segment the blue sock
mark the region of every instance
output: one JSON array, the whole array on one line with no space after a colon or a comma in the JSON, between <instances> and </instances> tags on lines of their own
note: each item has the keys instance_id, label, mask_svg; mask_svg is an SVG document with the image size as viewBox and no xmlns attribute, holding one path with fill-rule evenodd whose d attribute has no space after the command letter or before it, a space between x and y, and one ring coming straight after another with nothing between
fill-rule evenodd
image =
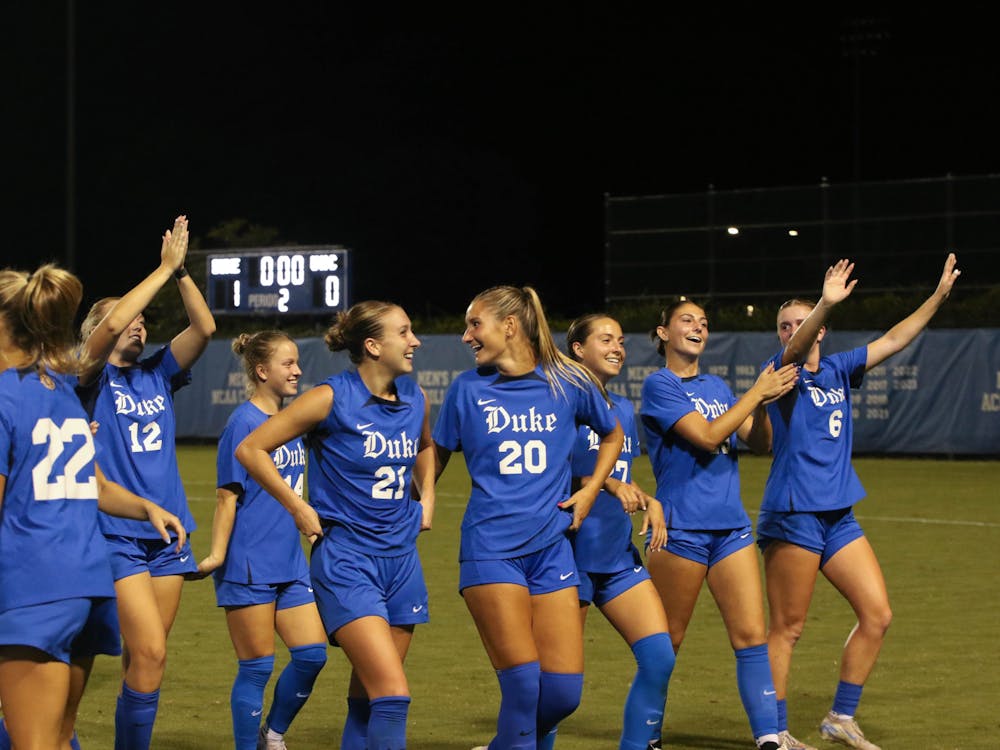
<instances>
[{"instance_id":1,"label":"blue sock","mask_svg":"<svg viewBox=\"0 0 1000 750\"><path fill-rule=\"evenodd\" d=\"M501 692L501 700L497 723L497 735L489 746L491 750L498 748L505 750L536 750L536 725L540 685L540 667L538 661L533 661L496 672Z\"/></svg>"},{"instance_id":2,"label":"blue sock","mask_svg":"<svg viewBox=\"0 0 1000 750\"><path fill-rule=\"evenodd\" d=\"M342 735L340 750L367 750L367 732L370 715L370 708L368 699L347 697L348 710Z\"/></svg>"},{"instance_id":3,"label":"blue sock","mask_svg":"<svg viewBox=\"0 0 1000 750\"><path fill-rule=\"evenodd\" d=\"M631 647L637 662L637 670L625 703L623 727L619 750L647 750L649 742L660 738L669 680L675 663L675 656L669 634L657 633L636 641Z\"/></svg>"},{"instance_id":4,"label":"blue sock","mask_svg":"<svg viewBox=\"0 0 1000 750\"><path fill-rule=\"evenodd\" d=\"M837 688L832 709L836 713L853 717L855 714L862 695L863 685L856 684L840 681Z\"/></svg>"},{"instance_id":5,"label":"blue sock","mask_svg":"<svg viewBox=\"0 0 1000 750\"><path fill-rule=\"evenodd\" d=\"M788 731L787 704L786 699L779 699L776 701L778 724L778 732Z\"/></svg>"},{"instance_id":6,"label":"blue sock","mask_svg":"<svg viewBox=\"0 0 1000 750\"><path fill-rule=\"evenodd\" d=\"M756 739L766 735L776 735L778 730L776 696L770 669L767 643L735 651L737 679L740 696L750 724L753 735Z\"/></svg>"},{"instance_id":7,"label":"blue sock","mask_svg":"<svg viewBox=\"0 0 1000 750\"><path fill-rule=\"evenodd\" d=\"M316 679L327 660L327 648L325 643L318 643L289 648L291 659L282 672L276 684L271 708L267 718L268 728L280 734L287 732L292 721L309 697Z\"/></svg>"},{"instance_id":8,"label":"blue sock","mask_svg":"<svg viewBox=\"0 0 1000 750\"><path fill-rule=\"evenodd\" d=\"M79 741L78 737L75 731L71 739L70 744L71 750L82 750Z\"/></svg>"},{"instance_id":9,"label":"blue sock","mask_svg":"<svg viewBox=\"0 0 1000 750\"><path fill-rule=\"evenodd\" d=\"M406 726L408 709L411 699L407 696L387 696L370 700L370 717L368 727L368 750L406 750Z\"/></svg>"},{"instance_id":10,"label":"blue sock","mask_svg":"<svg viewBox=\"0 0 1000 750\"><path fill-rule=\"evenodd\" d=\"M256 750L257 738L261 720L265 688L273 670L274 654L253 659L239 660L237 673L232 687L230 700L234 739L237 750Z\"/></svg>"},{"instance_id":11,"label":"blue sock","mask_svg":"<svg viewBox=\"0 0 1000 750\"><path fill-rule=\"evenodd\" d=\"M158 707L159 689L149 693L141 693L133 690L123 682L116 709L115 720L115 750L149 750L152 733Z\"/></svg>"},{"instance_id":12,"label":"blue sock","mask_svg":"<svg viewBox=\"0 0 1000 750\"><path fill-rule=\"evenodd\" d=\"M555 742L557 734L558 726L556 726L543 736L539 737L537 744L537 750L554 750ZM647 750L644 747L643 750Z\"/></svg>"},{"instance_id":13,"label":"blue sock","mask_svg":"<svg viewBox=\"0 0 1000 750\"><path fill-rule=\"evenodd\" d=\"M538 748L543 748L542 741L559 723L576 709L580 702L583 685L583 673L552 673L540 672L537 717L537 735L539 739ZM550 740L554 743L554 734Z\"/></svg>"}]
</instances>

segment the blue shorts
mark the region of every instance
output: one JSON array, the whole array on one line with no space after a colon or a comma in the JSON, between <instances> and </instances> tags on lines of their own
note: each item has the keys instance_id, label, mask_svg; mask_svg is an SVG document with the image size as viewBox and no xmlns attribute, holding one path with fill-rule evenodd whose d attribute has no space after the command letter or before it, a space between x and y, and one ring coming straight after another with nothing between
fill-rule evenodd
<instances>
[{"instance_id":1,"label":"blue shorts","mask_svg":"<svg viewBox=\"0 0 1000 750\"><path fill-rule=\"evenodd\" d=\"M252 584L214 579L217 607L240 607L276 603L276 610L289 609L298 606L315 603L315 597L309 576L307 574L296 580L274 584Z\"/></svg>"},{"instance_id":2,"label":"blue shorts","mask_svg":"<svg viewBox=\"0 0 1000 750\"><path fill-rule=\"evenodd\" d=\"M72 658L93 656L98 654L119 655L121 651L116 599L112 597L81 597L10 609L0 614L0 645L16 645L33 647L50 655L56 660L69 663Z\"/></svg>"},{"instance_id":3,"label":"blue shorts","mask_svg":"<svg viewBox=\"0 0 1000 750\"><path fill-rule=\"evenodd\" d=\"M597 573L579 570L580 577L578 597L582 605L592 603L600 607L641 582L650 579L649 573L643 565L638 551L632 544L633 565L615 573Z\"/></svg>"},{"instance_id":4,"label":"blue shorts","mask_svg":"<svg viewBox=\"0 0 1000 750\"><path fill-rule=\"evenodd\" d=\"M162 539L144 539L114 535L105 535L114 580L118 581L129 576L147 571L153 578L172 575L183 575L197 571L197 563L194 559L189 542L185 542L180 552L176 552L176 540L166 544Z\"/></svg>"},{"instance_id":5,"label":"blue shorts","mask_svg":"<svg viewBox=\"0 0 1000 750\"><path fill-rule=\"evenodd\" d=\"M772 541L782 541L804 548L821 556L820 567L822 568L838 551L851 542L862 537L864 533L854 516L852 507L829 511L803 511L797 512L761 511L757 522L758 545L763 552Z\"/></svg>"},{"instance_id":6,"label":"blue shorts","mask_svg":"<svg viewBox=\"0 0 1000 750\"><path fill-rule=\"evenodd\" d=\"M516 558L487 560L467 560L460 563L459 590L478 585L502 583L509 583L527 587L530 595L540 595L579 585L579 580L572 547L567 537L562 537L551 545L536 552Z\"/></svg>"},{"instance_id":7,"label":"blue shorts","mask_svg":"<svg viewBox=\"0 0 1000 750\"><path fill-rule=\"evenodd\" d=\"M337 630L353 621L365 616L379 616L392 626L414 625L428 622L428 595L421 564L416 548L402 556L384 557L360 553L322 538L313 546L310 575L319 612L331 644L337 645L334 636Z\"/></svg>"},{"instance_id":8,"label":"blue shorts","mask_svg":"<svg viewBox=\"0 0 1000 750\"><path fill-rule=\"evenodd\" d=\"M751 525L748 525L737 529L727 530L710 530L700 531L677 529L668 529L668 540L665 549L674 554L706 566L710 568L725 558L745 547L754 543Z\"/></svg>"}]
</instances>

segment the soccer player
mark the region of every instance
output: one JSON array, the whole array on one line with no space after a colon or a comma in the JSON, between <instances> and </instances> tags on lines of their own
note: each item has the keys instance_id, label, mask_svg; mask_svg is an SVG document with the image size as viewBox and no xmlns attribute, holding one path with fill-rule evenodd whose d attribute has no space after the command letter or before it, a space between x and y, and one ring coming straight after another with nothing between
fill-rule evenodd
<instances>
[{"instance_id":1,"label":"soccer player","mask_svg":"<svg viewBox=\"0 0 1000 750\"><path fill-rule=\"evenodd\" d=\"M667 689L675 658L662 605L632 539L631 513L646 509L647 524L651 526L650 550L658 550L667 539L662 504L642 491L632 476L632 460L640 451L634 408L629 399L609 391L615 414L625 434L620 456L585 522L571 538L580 579L578 593L581 621L584 625L590 604L594 602L633 651L638 667L625 702L623 730L619 750L647 750L649 743L660 739L650 731L661 726ZM621 372L626 357L625 340L619 322L604 314L590 314L572 321L566 336L569 355L589 369L604 387ZM579 427L572 456L573 481L584 480L593 473L599 439L589 426Z\"/></svg>"},{"instance_id":2,"label":"soccer player","mask_svg":"<svg viewBox=\"0 0 1000 750\"><path fill-rule=\"evenodd\" d=\"M492 750L519 750L543 747L549 732L579 705L583 681L583 644L577 589L578 577L566 531L580 527L620 454L623 433L598 382L588 370L559 352L552 338L538 295L531 287L498 286L474 297L467 311L463 341L473 349L477 367L458 376L448 388L433 434L441 471L454 451L462 450L473 483L462 525L459 586L498 678L502 695L495 737L488 747ZM578 423L590 426L599 438L593 474L567 499L571 478L570 461Z\"/></svg>"},{"instance_id":3,"label":"soccer player","mask_svg":"<svg viewBox=\"0 0 1000 750\"><path fill-rule=\"evenodd\" d=\"M326 638L315 601L298 532L291 516L252 479L234 456L237 445L257 427L281 410L284 399L297 395L300 373L296 343L280 331L263 331L253 334L243 333L232 342L232 349L242 360L246 374L249 399L234 410L218 442L216 503L210 554L198 564L198 575L214 574L217 604L225 608L227 625L239 664L230 697L236 750L285 750L283 736L309 696L316 678L326 662ZM305 476L305 448L300 437L276 448L271 457L286 484L301 497ZM289 649L291 659L277 681L271 707L264 725L260 724L265 688L274 666L274 631Z\"/></svg>"},{"instance_id":4,"label":"soccer player","mask_svg":"<svg viewBox=\"0 0 1000 750\"><path fill-rule=\"evenodd\" d=\"M91 419L99 423L95 439L101 451L101 465L108 478L179 516L189 534L195 529L178 470L175 447L174 392L190 380L189 369L202 353L215 329L214 320L199 290L184 268L188 239L188 222L182 215L162 237L160 266L123 297L103 299L93 305L82 327L82 356L89 365L81 374L79 394ZM150 744L166 659L166 641L178 609L184 575L197 571L189 545L177 552L147 523L101 516L101 527L109 545L123 642L123 681L115 712L116 750L146 750ZM170 277L175 278L190 325L148 358L140 359L147 340L143 310Z\"/></svg>"},{"instance_id":5,"label":"soccer player","mask_svg":"<svg viewBox=\"0 0 1000 750\"><path fill-rule=\"evenodd\" d=\"M8 270L0 272L0 512L0 691L6 719L0 726L0 746L28 748L79 747L73 731L78 706L96 654L120 654L118 622L114 602L115 594L106 546L98 525L98 510L148 522L161 538L170 540L169 527L177 535L177 549L185 542L185 531L177 517L107 481L94 463L95 450L87 416L73 391L80 364L73 351L75 339L72 323L82 296L82 286L74 275L47 264L31 274Z\"/></svg>"},{"instance_id":6,"label":"soccer player","mask_svg":"<svg viewBox=\"0 0 1000 750\"><path fill-rule=\"evenodd\" d=\"M353 667L348 700L348 715L341 743L342 750L397 750L406 746L406 725L410 696L403 665L416 624L428 621L428 595L415 543L420 530L431 527L434 499L434 464L426 395L411 377L414 354L420 343L403 308L386 302L366 300L337 315L324 340L332 351L347 350L355 368L330 377L256 428L237 448L236 455L253 479L286 508L303 534L316 539L309 568L323 625L331 643L342 647ZM308 504L285 482L272 459L274 450L307 433L309 446Z\"/></svg>"},{"instance_id":7,"label":"soccer player","mask_svg":"<svg viewBox=\"0 0 1000 750\"><path fill-rule=\"evenodd\" d=\"M854 265L843 259L827 270L819 304L796 299L782 304L777 316L777 329L782 348L768 366L802 365L801 377L795 389L767 407L773 427L773 461L758 521L758 543L763 551L770 618L768 641L772 671L778 696L779 722L784 740L791 750L813 750L788 732L786 699L788 676L793 648L804 626L817 575L820 570L849 603L859 619L843 648L839 681L831 710L820 724L821 737L863 750L878 750L878 746L866 739L854 718L864 684L875 663L892 616L882 570L868 541L853 514L853 506L865 493L851 464L852 434L851 389L859 387L865 373L908 345L925 327L948 296L959 274L954 253L948 255L935 292L914 312L869 345L829 356L821 356L820 347L830 309L851 294L857 280L850 280Z\"/></svg>"},{"instance_id":8,"label":"soccer player","mask_svg":"<svg viewBox=\"0 0 1000 750\"><path fill-rule=\"evenodd\" d=\"M722 616L735 656L738 689L757 747L775 750L779 747L775 695L768 662L762 586L750 522L741 500L737 459L737 437L758 453L770 448L770 428L762 404L787 392L795 383L796 367L768 368L739 400L721 378L701 371L700 358L708 341L709 327L703 308L687 300L666 307L652 336L666 366L650 375L643 384L640 411L657 485L656 496L663 504L667 519L668 537L665 549L649 552L648 567L667 615L675 652L681 648L702 584L706 580Z\"/></svg>"}]
</instances>

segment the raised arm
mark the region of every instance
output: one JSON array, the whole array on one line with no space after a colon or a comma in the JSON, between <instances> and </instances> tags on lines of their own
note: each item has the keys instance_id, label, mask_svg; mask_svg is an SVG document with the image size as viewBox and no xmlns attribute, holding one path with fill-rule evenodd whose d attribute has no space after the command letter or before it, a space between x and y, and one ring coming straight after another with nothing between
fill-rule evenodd
<instances>
[{"instance_id":1,"label":"raised arm","mask_svg":"<svg viewBox=\"0 0 1000 750\"><path fill-rule=\"evenodd\" d=\"M293 517L299 530L308 537L321 536L322 532L318 516L313 508L294 491L282 478L272 459L272 453L275 449L293 439L307 433L328 415L333 404L334 392L328 385L320 385L299 397L287 407L269 418L242 441L235 451L235 456L262 488L279 502Z\"/></svg>"},{"instance_id":2,"label":"raised arm","mask_svg":"<svg viewBox=\"0 0 1000 750\"><path fill-rule=\"evenodd\" d=\"M926 326L950 294L954 284L961 272L956 267L957 260L954 253L949 253L936 289L927 300L910 315L895 325L884 335L867 346L866 370L873 368L889 357L905 348Z\"/></svg>"},{"instance_id":3,"label":"raised arm","mask_svg":"<svg viewBox=\"0 0 1000 750\"><path fill-rule=\"evenodd\" d=\"M848 297L856 285L858 280L849 280L855 265L844 258L826 270L821 299L795 332L786 347L782 357L782 365L804 362L808 356L833 307Z\"/></svg>"},{"instance_id":4,"label":"raised arm","mask_svg":"<svg viewBox=\"0 0 1000 750\"><path fill-rule=\"evenodd\" d=\"M736 432L740 431L740 437L746 441L752 432L753 414L761 405L779 398L792 389L798 378L797 368L794 364L786 365L777 371L769 364L761 373L755 383L735 404L713 421L709 421L697 411L690 412L681 418L671 428L688 442L706 452L714 452Z\"/></svg>"},{"instance_id":5,"label":"raised arm","mask_svg":"<svg viewBox=\"0 0 1000 750\"><path fill-rule=\"evenodd\" d=\"M203 352L216 329L215 321L201 291L183 267L176 275L178 288L189 322L188 327L174 337L170 343L171 352L181 368L186 369L192 366Z\"/></svg>"},{"instance_id":6,"label":"raised arm","mask_svg":"<svg viewBox=\"0 0 1000 750\"><path fill-rule=\"evenodd\" d=\"M172 230L167 230L162 236L159 266L137 285L115 303L100 322L89 332L82 348L82 358L86 364L86 369L81 373L80 382L85 385L92 383L100 373L123 331L150 303L157 293L177 271L183 267L188 245L188 223L185 216L177 216Z\"/></svg>"}]
</instances>

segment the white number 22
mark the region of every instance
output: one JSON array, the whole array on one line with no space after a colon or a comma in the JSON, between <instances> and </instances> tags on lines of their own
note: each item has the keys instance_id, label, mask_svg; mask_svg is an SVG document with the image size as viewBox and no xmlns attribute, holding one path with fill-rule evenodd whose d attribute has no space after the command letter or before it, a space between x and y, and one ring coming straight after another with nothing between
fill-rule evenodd
<instances>
[{"instance_id":1,"label":"white number 22","mask_svg":"<svg viewBox=\"0 0 1000 750\"><path fill-rule=\"evenodd\" d=\"M33 489L36 500L98 499L96 476L90 476L82 483L77 476L86 466L91 466L95 452L89 424L82 418L68 418L59 427L48 417L37 421L32 431L32 444L49 446L46 455L32 470ZM55 464L64 451L65 445L73 442L75 437L84 437L84 442L65 463L62 474L52 475Z\"/></svg>"}]
</instances>

